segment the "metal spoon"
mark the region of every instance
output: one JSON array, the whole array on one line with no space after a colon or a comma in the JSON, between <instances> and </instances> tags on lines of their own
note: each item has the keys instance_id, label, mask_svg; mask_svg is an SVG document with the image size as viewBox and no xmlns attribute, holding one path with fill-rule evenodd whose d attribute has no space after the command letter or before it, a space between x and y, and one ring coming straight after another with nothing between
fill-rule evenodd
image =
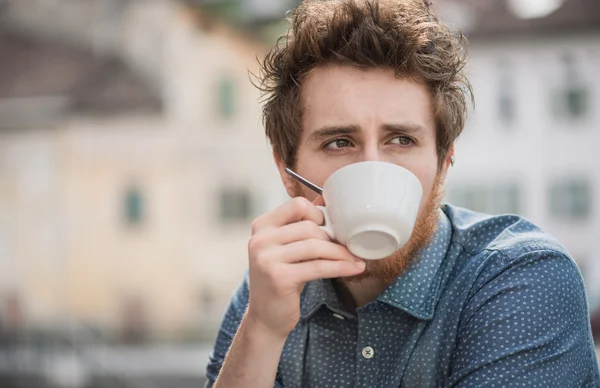
<instances>
[{"instance_id":1,"label":"metal spoon","mask_svg":"<svg viewBox=\"0 0 600 388\"><path fill-rule=\"evenodd\" d=\"M316 185L303 177L292 170L288 168L285 168L285 170L288 174L301 183L321 196L322 192L322 188Z\"/></svg>"}]
</instances>

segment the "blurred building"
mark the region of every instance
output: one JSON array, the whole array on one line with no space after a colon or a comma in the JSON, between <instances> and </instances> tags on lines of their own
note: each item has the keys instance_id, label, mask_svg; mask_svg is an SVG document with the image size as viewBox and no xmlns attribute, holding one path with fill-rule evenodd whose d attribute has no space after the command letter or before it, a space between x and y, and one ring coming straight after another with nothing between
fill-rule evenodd
<instances>
[{"instance_id":1,"label":"blurred building","mask_svg":"<svg viewBox=\"0 0 600 388\"><path fill-rule=\"evenodd\" d=\"M266 50L253 36L221 21L215 14L246 26L278 20L282 2L263 1L169 0L0 0L0 264L0 324L8 333L59 325L71 320L87 323L133 340L149 337L176 337L214 329L247 264L246 246L251 219L285 199L261 126L259 94L250 83L248 71L257 71L256 59ZM486 213L520 213L545 228L566 244L584 272L593 306L600 295L600 258L594 249L594 237L600 236L600 173L593 158L600 143L600 12L597 0L440 0L434 3L444 19L459 25L471 40L469 74L474 86L477 105L457 146L457 163L448 177L448 200Z\"/></svg>"},{"instance_id":2,"label":"blurred building","mask_svg":"<svg viewBox=\"0 0 600 388\"><path fill-rule=\"evenodd\" d=\"M490 213L519 213L540 225L564 243L577 261L585 276L592 308L598 303L600 296L600 254L596 246L600 231L600 169L596 159L600 145L600 4L597 0L553 0L541 1L501 0L488 1L468 0L440 1L437 5L443 18L459 25L469 38L471 60L468 71L475 90L476 107L470 118L464 134L458 141L456 152L457 163L450 173L447 193L450 201L471 208Z\"/></svg>"},{"instance_id":3,"label":"blurred building","mask_svg":"<svg viewBox=\"0 0 600 388\"><path fill-rule=\"evenodd\" d=\"M262 128L258 91L250 84L248 71L257 71L257 59L264 50L259 42L213 18L196 7L169 0L128 1L124 0L5 0L0 2L0 263L0 322L28 330L43 330L76 320L129 340L211 335L233 290L238 285L247 264L247 243L250 221L256 216L285 198Z\"/></svg>"}]
</instances>

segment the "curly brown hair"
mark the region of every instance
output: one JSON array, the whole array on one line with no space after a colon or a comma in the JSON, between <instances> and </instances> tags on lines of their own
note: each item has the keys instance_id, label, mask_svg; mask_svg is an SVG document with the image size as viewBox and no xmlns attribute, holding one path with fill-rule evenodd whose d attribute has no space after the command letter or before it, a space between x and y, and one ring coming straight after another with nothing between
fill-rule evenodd
<instances>
[{"instance_id":1,"label":"curly brown hair","mask_svg":"<svg viewBox=\"0 0 600 388\"><path fill-rule=\"evenodd\" d=\"M473 99L472 87L463 72L466 61L466 38L458 31L453 31L437 18L429 3L423 0L305 0L289 17L290 27L287 33L280 37L277 44L262 61L256 85L262 91L265 102L263 109L263 122L275 155L288 166L294 166L297 148L301 132L302 111L300 100L302 81L315 67L333 64L349 65L363 69L383 67L392 69L397 78L410 77L427 85L430 92L436 127L438 166L442 166L451 146L463 129L466 118L468 98Z\"/></svg>"}]
</instances>

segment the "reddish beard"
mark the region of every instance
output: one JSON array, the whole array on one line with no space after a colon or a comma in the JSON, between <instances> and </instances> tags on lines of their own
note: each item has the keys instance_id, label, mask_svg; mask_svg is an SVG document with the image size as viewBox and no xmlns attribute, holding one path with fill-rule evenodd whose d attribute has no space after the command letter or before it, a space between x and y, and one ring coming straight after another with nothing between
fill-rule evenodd
<instances>
[{"instance_id":1,"label":"reddish beard","mask_svg":"<svg viewBox=\"0 0 600 388\"><path fill-rule=\"evenodd\" d=\"M343 282L359 282L365 279L375 279L388 284L392 282L403 273L420 251L430 243L437 229L437 224L439 215L438 211L440 207L443 196L441 173L438 173L435 178L432 191L423 208L419 213L409 241L400 249L393 254L381 260L365 260L366 264L366 270L358 275L343 278ZM302 189L298 182L293 181L294 186L293 188L294 196L298 196L302 195Z\"/></svg>"}]
</instances>

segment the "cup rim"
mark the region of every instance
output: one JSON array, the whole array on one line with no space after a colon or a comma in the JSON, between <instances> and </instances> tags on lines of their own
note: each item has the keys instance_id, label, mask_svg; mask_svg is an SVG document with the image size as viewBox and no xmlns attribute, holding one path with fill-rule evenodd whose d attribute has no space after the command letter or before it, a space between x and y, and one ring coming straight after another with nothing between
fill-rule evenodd
<instances>
[{"instance_id":1,"label":"cup rim","mask_svg":"<svg viewBox=\"0 0 600 388\"><path fill-rule=\"evenodd\" d=\"M356 168L356 165L382 165L389 166L393 168L397 168L404 173L408 173L407 175L411 177L410 179L415 183L416 183L423 193L423 188L420 181L412 171L400 165L394 163L383 161L362 161L349 164L340 168L332 173L325 181L323 185L323 192L327 191L328 183L332 181L332 177L333 178L341 173L346 170L352 168Z\"/></svg>"}]
</instances>

